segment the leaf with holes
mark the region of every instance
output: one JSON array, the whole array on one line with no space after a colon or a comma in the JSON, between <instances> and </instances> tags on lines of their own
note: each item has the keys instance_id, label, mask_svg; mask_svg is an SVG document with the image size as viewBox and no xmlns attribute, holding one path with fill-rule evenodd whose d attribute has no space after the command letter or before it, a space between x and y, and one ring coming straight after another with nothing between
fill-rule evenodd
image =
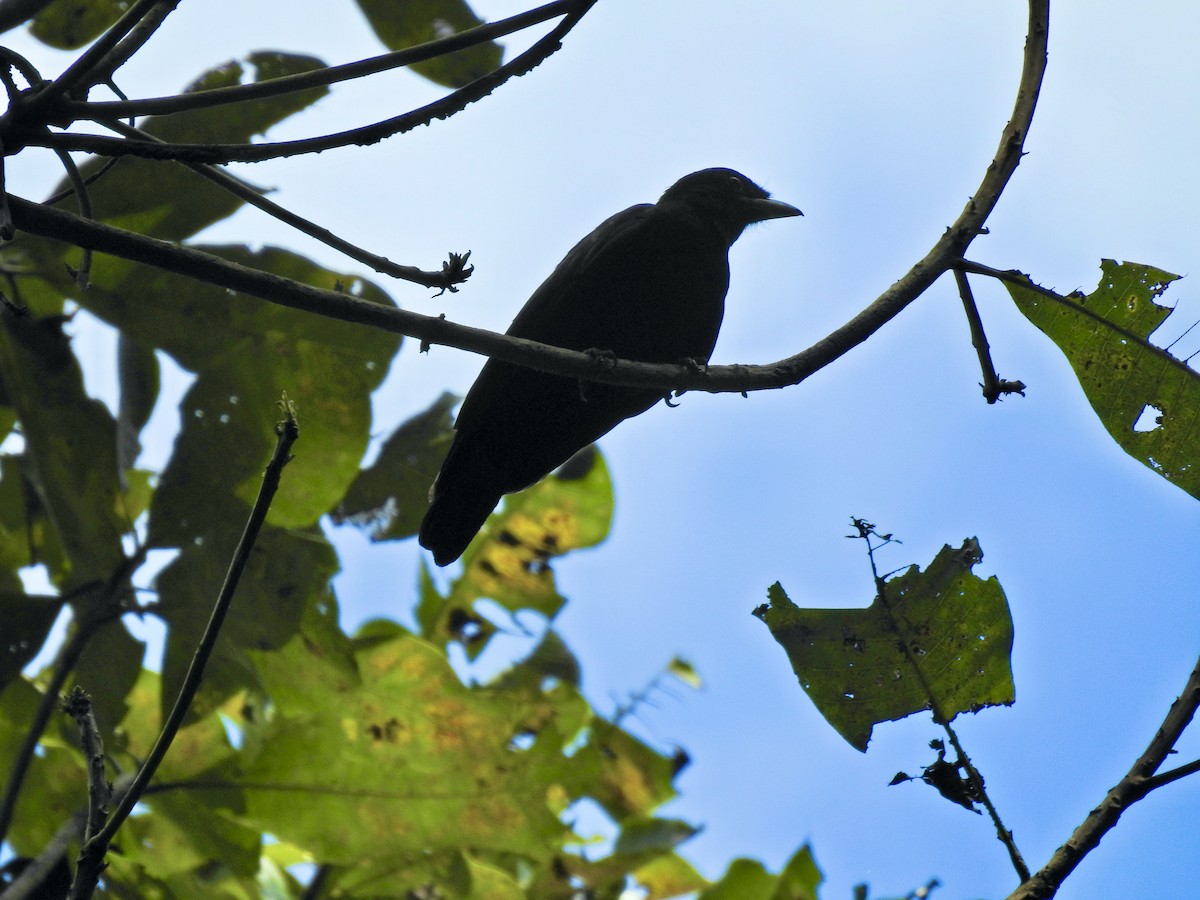
<instances>
[{"instance_id":1,"label":"leaf with holes","mask_svg":"<svg viewBox=\"0 0 1200 900\"><path fill-rule=\"evenodd\" d=\"M417 614L423 635L435 641L460 640L472 659L482 650L496 627L476 613L475 602L485 597L511 612L529 609L553 619L565 601L557 589L550 560L572 550L596 545L608 535L613 507L612 485L606 465L599 451L592 447L581 451L557 471L529 489L508 496L498 512L494 512L463 556L463 571L444 597L426 580Z\"/></svg>"},{"instance_id":2,"label":"leaf with holes","mask_svg":"<svg viewBox=\"0 0 1200 900\"><path fill-rule=\"evenodd\" d=\"M976 711L987 706L1011 704L1015 699L1010 660L1014 630L1004 592L996 578L981 579L970 571L983 555L973 537L956 550L945 545L924 573L914 566L885 582L885 593L865 609L801 609L794 604L777 581L768 591L769 603L754 611L785 650L802 687L829 723L853 746L865 753L874 725L928 709L947 722L961 712Z\"/></svg>"},{"instance_id":3,"label":"leaf with holes","mask_svg":"<svg viewBox=\"0 0 1200 900\"><path fill-rule=\"evenodd\" d=\"M1103 276L1097 289L1088 295L1075 294L1061 296L1022 285L1005 282L1019 310L1059 346L1071 364L1088 399L1108 432L1126 452L1193 496L1200 497L1200 376L1187 363L1149 341L1149 337L1172 312L1155 301L1178 276L1153 267L1104 259L1101 265Z\"/></svg>"}]
</instances>

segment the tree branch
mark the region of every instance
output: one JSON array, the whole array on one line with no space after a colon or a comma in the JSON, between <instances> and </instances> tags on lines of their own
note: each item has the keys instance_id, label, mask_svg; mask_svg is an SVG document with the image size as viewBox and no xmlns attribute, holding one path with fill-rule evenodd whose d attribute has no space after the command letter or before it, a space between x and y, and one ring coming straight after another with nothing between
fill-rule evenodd
<instances>
[{"instance_id":1,"label":"tree branch","mask_svg":"<svg viewBox=\"0 0 1200 900\"><path fill-rule=\"evenodd\" d=\"M728 392L773 389L797 384L867 339L921 295L944 272L959 264L968 246L979 233L1019 163L1045 73L1048 32L1048 0L1031 0L1022 74L1011 118L1002 132L999 147L976 192L956 220L919 262L858 315L812 346L786 359L763 365L714 366L698 371L693 367L620 361L615 365L600 365L588 354L551 347L376 304L298 284L205 254L42 207L9 195L15 225L29 233L134 260L294 308L415 337L424 345L445 344L545 371L607 383L670 390ZM587 0L538 44L553 44L585 14L595 0ZM136 142L157 151L161 144ZM121 145L127 142L110 139L110 144Z\"/></svg>"},{"instance_id":2,"label":"tree branch","mask_svg":"<svg viewBox=\"0 0 1200 900\"><path fill-rule=\"evenodd\" d=\"M353 145L370 145L438 119L447 118L491 93L511 78L526 74L559 49L562 41L597 0L577 0L575 10L532 46L509 62L452 93L419 109L365 126L338 133L300 140L251 144L174 144L47 131L41 123L30 126L14 122L8 140L15 145L37 146L87 152L105 156L126 156L204 164L224 164L232 162L257 162L323 151Z\"/></svg>"},{"instance_id":3,"label":"tree branch","mask_svg":"<svg viewBox=\"0 0 1200 900\"><path fill-rule=\"evenodd\" d=\"M1000 379L996 372L990 353L990 347L966 272L957 266L953 271L968 322L972 341L980 364L983 381L981 388L984 397L989 404L993 404L1004 395L1010 393L1024 393L1025 385L1020 381L1011 381Z\"/></svg>"},{"instance_id":4,"label":"tree branch","mask_svg":"<svg viewBox=\"0 0 1200 900\"><path fill-rule=\"evenodd\" d=\"M409 48L350 63L263 81L164 97L113 101L63 101L58 108L73 120L96 120L151 115L164 115L268 98L334 84L407 66L477 45L524 29L572 11L580 6L580 0L556 0L550 3L517 15Z\"/></svg>"},{"instance_id":5,"label":"tree branch","mask_svg":"<svg viewBox=\"0 0 1200 900\"><path fill-rule=\"evenodd\" d=\"M146 13L129 32L88 71L85 76L88 88L110 81L117 70L136 54L157 31L164 21L176 8L180 0L160 0L160 2Z\"/></svg>"},{"instance_id":6,"label":"tree branch","mask_svg":"<svg viewBox=\"0 0 1200 900\"><path fill-rule=\"evenodd\" d=\"M88 818L88 807L81 807L72 813L60 827L35 859L3 893L3 900L38 900L47 896L43 884L56 866L60 864L72 846L79 844L85 835L85 829ZM132 774L125 774L115 780L112 790L112 797L119 802L134 779Z\"/></svg>"},{"instance_id":7,"label":"tree branch","mask_svg":"<svg viewBox=\"0 0 1200 900\"><path fill-rule=\"evenodd\" d=\"M160 4L175 6L181 0L138 0L126 12L58 77L35 92L28 100L27 112L36 109L44 109L60 98L79 88L89 89L95 82L88 82L88 77L105 59L108 55L137 24Z\"/></svg>"},{"instance_id":8,"label":"tree branch","mask_svg":"<svg viewBox=\"0 0 1200 900\"><path fill-rule=\"evenodd\" d=\"M1156 788L1174 779L1154 778L1155 774L1192 720L1200 703L1200 660L1198 660L1181 694L1174 702L1152 741L1120 782L1109 791L1099 806L1092 810L1067 841L1052 856L1047 864L1008 896L1008 900L1044 900L1055 895L1064 880L1115 825L1124 811ZM1187 771L1195 771L1196 766L1187 766Z\"/></svg>"},{"instance_id":9,"label":"tree branch","mask_svg":"<svg viewBox=\"0 0 1200 900\"><path fill-rule=\"evenodd\" d=\"M80 731L80 737L88 772L88 810L84 838L90 838L102 828L107 811L107 805L110 799L110 788L105 769L105 759L102 740L95 716L91 697L77 684L68 694L63 703L63 710L74 719Z\"/></svg>"},{"instance_id":10,"label":"tree branch","mask_svg":"<svg viewBox=\"0 0 1200 900\"><path fill-rule=\"evenodd\" d=\"M457 285L467 281L474 268L465 264L470 254L452 254L440 271L428 271L412 266L398 264L340 238L325 228L271 201L250 185L231 175L220 167L195 164L184 164L190 169L246 203L380 273L432 288L457 292ZM141 140L160 141L154 136L114 119L103 123L115 131ZM81 213L88 218L87 212L81 209Z\"/></svg>"}]
</instances>

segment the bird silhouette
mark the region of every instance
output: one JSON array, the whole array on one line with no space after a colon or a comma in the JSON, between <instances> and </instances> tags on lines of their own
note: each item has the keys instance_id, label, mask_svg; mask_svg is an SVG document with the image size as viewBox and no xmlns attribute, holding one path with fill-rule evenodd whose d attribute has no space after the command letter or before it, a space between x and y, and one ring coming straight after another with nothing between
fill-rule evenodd
<instances>
[{"instance_id":1,"label":"bird silhouette","mask_svg":"<svg viewBox=\"0 0 1200 900\"><path fill-rule=\"evenodd\" d=\"M729 280L728 250L750 223L802 214L797 208L777 200L744 175L730 169L713 167L687 175L666 190L656 204L638 204L610 217L577 244L526 302L506 334L574 350L608 352L618 358L653 363L708 362L719 332ZM663 391L580 381L493 359L487 361L466 397L456 420L454 440L431 492L431 504L419 531L420 544L432 552L439 567L458 559L504 495L529 487L627 418L642 413L663 398Z\"/></svg>"}]
</instances>

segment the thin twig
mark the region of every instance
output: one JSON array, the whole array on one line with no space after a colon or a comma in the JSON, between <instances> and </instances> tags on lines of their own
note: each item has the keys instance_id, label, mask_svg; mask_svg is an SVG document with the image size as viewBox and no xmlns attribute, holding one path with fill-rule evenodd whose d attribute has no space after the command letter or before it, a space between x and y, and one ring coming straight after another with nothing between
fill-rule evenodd
<instances>
[{"instance_id":1,"label":"thin twig","mask_svg":"<svg viewBox=\"0 0 1200 900\"><path fill-rule=\"evenodd\" d=\"M155 743L128 790L103 828L86 843L81 851L73 887L91 885L93 889L104 866L104 857L112 838L136 805L166 754L188 711L201 683L204 669L215 647L222 625L280 482L282 470L290 459L290 450L299 434L293 409L285 398L283 402L284 419L276 426L278 440L270 462L264 473L262 485L233 556L207 625L194 654L180 691Z\"/></svg>"},{"instance_id":2,"label":"thin twig","mask_svg":"<svg viewBox=\"0 0 1200 900\"><path fill-rule=\"evenodd\" d=\"M0 63L5 63L18 71L25 79L31 88L40 85L44 80L40 72L26 57L9 47L0 47ZM9 99L11 103L20 91L13 92L15 83L10 88L6 80L6 86L9 90Z\"/></svg>"},{"instance_id":3,"label":"thin twig","mask_svg":"<svg viewBox=\"0 0 1200 900\"><path fill-rule=\"evenodd\" d=\"M59 696L68 677L75 667L84 649L99 628L116 618L120 612L114 609L107 615L98 615L87 621L78 622L74 633L64 642L57 655L51 677L45 687L36 712L26 731L13 763L3 798L0 802L0 843L6 837L25 776L33 759L42 735L58 703ZM98 604L87 608L101 608L105 604Z\"/></svg>"},{"instance_id":4,"label":"thin twig","mask_svg":"<svg viewBox=\"0 0 1200 900\"><path fill-rule=\"evenodd\" d=\"M962 745L950 722L935 713L934 719L942 726L957 754L957 762L963 766L974 790L974 795L984 806L996 830L997 836L1006 849L1019 878L1023 881L1030 877L1030 871L1017 846L1012 831L1005 827L996 808L988 795L983 777L975 767Z\"/></svg>"},{"instance_id":5,"label":"thin twig","mask_svg":"<svg viewBox=\"0 0 1200 900\"><path fill-rule=\"evenodd\" d=\"M33 861L3 893L3 900L39 900L46 896L43 890L43 882L65 857L70 848L82 841L88 816L88 807L80 807L67 818ZM134 778L132 773L118 776L112 787L112 798L119 803Z\"/></svg>"},{"instance_id":6,"label":"thin twig","mask_svg":"<svg viewBox=\"0 0 1200 900\"><path fill-rule=\"evenodd\" d=\"M957 754L956 763L964 769L973 790L972 797L983 804L996 830L997 836L1006 849L1017 874L1023 881L1029 878L1029 869L1015 843L1012 832L1004 826L998 811L988 796L984 779L974 766L950 723L952 716L945 715L919 661L900 627L898 618L889 600L885 577L879 574L874 555L876 550L893 540L891 535L878 535L874 526L862 519L855 519L854 523L867 547L869 561L878 597L892 630L898 637L897 643L928 702L934 720L946 733ZM882 537L883 543L877 546L872 544L872 537Z\"/></svg>"},{"instance_id":7,"label":"thin twig","mask_svg":"<svg viewBox=\"0 0 1200 900\"><path fill-rule=\"evenodd\" d=\"M99 180L120 162L120 158L110 158L103 164L99 170L83 179L83 185L89 186ZM52 206L72 196L77 193L75 186L69 186L42 201L46 204Z\"/></svg>"},{"instance_id":8,"label":"thin twig","mask_svg":"<svg viewBox=\"0 0 1200 900\"><path fill-rule=\"evenodd\" d=\"M1145 351L1156 356L1166 365L1195 374L1187 366L1189 358L1181 359L1168 352L1169 348L1164 348L1152 343L1143 335L1116 322L1079 301L1086 296L1081 292L1073 292L1067 295L1063 295L1034 283L1028 275L1015 269L1002 270L964 259L956 263L956 270L985 275L1043 297L1063 307L1090 319Z\"/></svg>"},{"instance_id":9,"label":"thin twig","mask_svg":"<svg viewBox=\"0 0 1200 900\"><path fill-rule=\"evenodd\" d=\"M89 87L111 81L116 71L143 47L178 5L181 0L161 0L161 2L144 15L137 23L116 45L85 74Z\"/></svg>"},{"instance_id":10,"label":"thin twig","mask_svg":"<svg viewBox=\"0 0 1200 900\"><path fill-rule=\"evenodd\" d=\"M961 268L954 268L954 274L969 326L973 345L976 350L980 364L983 381L981 388L987 402L994 405L1001 396L1010 393L1023 393L1025 388L1024 382L1001 380L996 373L990 352L990 348L982 322L966 273Z\"/></svg>"},{"instance_id":11,"label":"thin twig","mask_svg":"<svg viewBox=\"0 0 1200 900\"><path fill-rule=\"evenodd\" d=\"M59 77L48 83L31 98L31 108L43 108L76 89L91 87L87 82L87 78L92 72L127 34L160 3L175 5L180 0L137 0L122 16L83 53L73 61Z\"/></svg>"},{"instance_id":12,"label":"thin twig","mask_svg":"<svg viewBox=\"0 0 1200 900\"><path fill-rule=\"evenodd\" d=\"M76 197L81 217L90 220L93 216L91 203L86 183L82 177L78 168L69 154L60 150L54 150L65 170L72 192ZM88 288L92 256L92 251L86 248L82 248L82 253L79 267L75 274L75 282L80 289Z\"/></svg>"},{"instance_id":13,"label":"thin twig","mask_svg":"<svg viewBox=\"0 0 1200 900\"><path fill-rule=\"evenodd\" d=\"M103 827L110 795L110 785L107 779L102 738L96 721L91 698L78 684L68 694L63 703L63 710L74 719L80 731L81 743L87 765L88 775L88 815L84 833L85 839L92 837Z\"/></svg>"},{"instance_id":14,"label":"thin twig","mask_svg":"<svg viewBox=\"0 0 1200 900\"><path fill-rule=\"evenodd\" d=\"M252 83L198 91L164 97L114 101L64 101L59 108L73 119L102 121L107 118L170 114L209 108L216 106L265 99L331 85L407 66L471 47L524 29L568 12L579 6L579 0L558 0L537 8L493 23L487 23L459 33L405 49L354 62Z\"/></svg>"},{"instance_id":15,"label":"thin twig","mask_svg":"<svg viewBox=\"0 0 1200 900\"><path fill-rule=\"evenodd\" d=\"M1155 774L1191 722L1200 704L1200 660L1198 660L1180 696L1175 700L1158 730L1145 751L1116 786L1111 789L1100 804L1091 811L1066 842L1052 856L1045 866L1008 896L1008 900L1044 900L1054 896L1064 880L1115 825L1124 811L1158 787L1177 779L1173 771L1159 776ZM1184 774L1190 774L1200 769L1195 763L1180 768Z\"/></svg>"},{"instance_id":16,"label":"thin twig","mask_svg":"<svg viewBox=\"0 0 1200 900\"><path fill-rule=\"evenodd\" d=\"M445 265L441 271L428 271L412 266L398 264L338 237L327 229L286 209L263 196L261 192L218 167L185 163L190 169L245 202L355 260L369 266L377 272L432 288L454 291L473 273L473 267L466 265L468 254L451 254L451 265ZM117 132L143 140L158 141L157 137L114 119L103 123ZM453 264L457 258L462 264Z\"/></svg>"},{"instance_id":17,"label":"thin twig","mask_svg":"<svg viewBox=\"0 0 1200 900\"><path fill-rule=\"evenodd\" d=\"M28 146L54 147L106 156L134 156L149 159L208 164L224 164L232 162L258 162L312 153L353 145L370 145L429 123L434 120L447 118L491 93L510 79L526 74L560 48L562 40L597 0L580 0L575 11L568 15L553 29L524 52L492 72L478 78L456 91L419 109L365 126L314 138L280 142L226 144L162 143L47 131L43 128L17 129L17 137Z\"/></svg>"}]
</instances>

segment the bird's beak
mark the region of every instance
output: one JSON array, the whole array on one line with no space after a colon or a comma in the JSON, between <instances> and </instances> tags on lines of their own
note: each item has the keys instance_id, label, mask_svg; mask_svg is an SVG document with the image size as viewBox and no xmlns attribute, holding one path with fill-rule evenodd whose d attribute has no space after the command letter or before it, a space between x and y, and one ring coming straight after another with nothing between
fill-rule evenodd
<instances>
[{"instance_id":1,"label":"bird's beak","mask_svg":"<svg viewBox=\"0 0 1200 900\"><path fill-rule=\"evenodd\" d=\"M746 204L754 222L787 217L801 216L804 214L799 209L782 201L767 198L749 200Z\"/></svg>"}]
</instances>

